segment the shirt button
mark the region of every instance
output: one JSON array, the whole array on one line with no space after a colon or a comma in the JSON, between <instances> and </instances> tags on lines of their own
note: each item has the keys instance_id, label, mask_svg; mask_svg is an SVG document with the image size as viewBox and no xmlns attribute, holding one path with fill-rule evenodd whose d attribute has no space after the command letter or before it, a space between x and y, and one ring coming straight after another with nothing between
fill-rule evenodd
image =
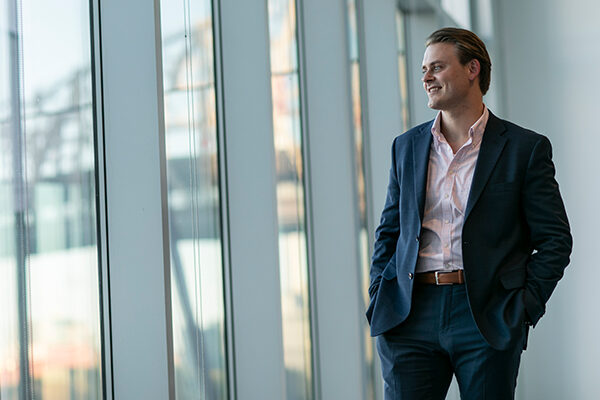
<instances>
[{"instance_id":1,"label":"shirt button","mask_svg":"<svg viewBox=\"0 0 600 400\"><path fill-rule=\"evenodd\" d=\"M449 224L450 221L447 219L444 221L446 224Z\"/></svg>"},{"instance_id":2,"label":"shirt button","mask_svg":"<svg viewBox=\"0 0 600 400\"><path fill-rule=\"evenodd\" d=\"M449 246L448 242L447 244L446 242L444 245L445 248L448 248Z\"/></svg>"},{"instance_id":3,"label":"shirt button","mask_svg":"<svg viewBox=\"0 0 600 400\"><path fill-rule=\"evenodd\" d=\"M409 279L413 279L414 276L413 273L408 273L408 275Z\"/></svg>"},{"instance_id":4,"label":"shirt button","mask_svg":"<svg viewBox=\"0 0 600 400\"><path fill-rule=\"evenodd\" d=\"M448 199L449 198L449 194L445 194L444 197L444 198Z\"/></svg>"}]
</instances>

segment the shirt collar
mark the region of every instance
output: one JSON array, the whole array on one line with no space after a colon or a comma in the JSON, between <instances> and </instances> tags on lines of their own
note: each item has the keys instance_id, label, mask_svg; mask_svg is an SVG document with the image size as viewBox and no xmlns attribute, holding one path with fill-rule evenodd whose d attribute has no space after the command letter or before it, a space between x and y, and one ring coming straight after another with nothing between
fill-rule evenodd
<instances>
[{"instance_id":1,"label":"shirt collar","mask_svg":"<svg viewBox=\"0 0 600 400\"><path fill-rule=\"evenodd\" d=\"M474 148L478 146L481 142L489 117L489 112L487 108L484 103L483 112L479 119L470 127L469 132L469 138L466 144L470 143ZM442 113L440 110L436 116L436 117L432 126L431 130L436 148L440 148L439 147L441 143L447 143L447 142L441 131L441 117Z\"/></svg>"}]
</instances>

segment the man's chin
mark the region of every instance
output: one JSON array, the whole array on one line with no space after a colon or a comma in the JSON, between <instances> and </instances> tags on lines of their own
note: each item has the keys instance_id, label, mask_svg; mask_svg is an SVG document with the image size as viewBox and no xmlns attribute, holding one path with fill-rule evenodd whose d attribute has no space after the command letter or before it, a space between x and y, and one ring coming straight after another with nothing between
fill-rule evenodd
<instances>
[{"instance_id":1,"label":"man's chin","mask_svg":"<svg viewBox=\"0 0 600 400\"><path fill-rule=\"evenodd\" d=\"M434 110L440 110L440 104L432 101L430 100L427 105L428 105L428 107Z\"/></svg>"}]
</instances>

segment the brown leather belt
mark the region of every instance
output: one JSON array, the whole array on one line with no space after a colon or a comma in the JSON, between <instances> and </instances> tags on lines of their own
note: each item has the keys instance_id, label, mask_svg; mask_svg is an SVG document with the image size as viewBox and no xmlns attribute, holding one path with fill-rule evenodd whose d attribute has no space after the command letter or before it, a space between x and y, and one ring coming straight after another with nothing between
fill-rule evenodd
<instances>
[{"instance_id":1,"label":"brown leather belt","mask_svg":"<svg viewBox=\"0 0 600 400\"><path fill-rule=\"evenodd\" d=\"M437 271L433 272L419 273L415 274L415 282L421 284L443 285L464 284L464 279L463 270L445 272L447 271Z\"/></svg>"}]
</instances>

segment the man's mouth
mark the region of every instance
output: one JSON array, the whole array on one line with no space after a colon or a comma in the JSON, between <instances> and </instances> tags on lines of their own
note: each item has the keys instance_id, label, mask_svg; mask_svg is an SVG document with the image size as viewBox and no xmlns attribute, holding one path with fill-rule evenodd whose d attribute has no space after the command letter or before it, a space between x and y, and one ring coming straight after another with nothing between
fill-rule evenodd
<instances>
[{"instance_id":1,"label":"man's mouth","mask_svg":"<svg viewBox=\"0 0 600 400\"><path fill-rule=\"evenodd\" d=\"M431 86L433 87L429 87L427 90L428 93L431 94L437 93L441 88L442 87L436 86Z\"/></svg>"}]
</instances>

